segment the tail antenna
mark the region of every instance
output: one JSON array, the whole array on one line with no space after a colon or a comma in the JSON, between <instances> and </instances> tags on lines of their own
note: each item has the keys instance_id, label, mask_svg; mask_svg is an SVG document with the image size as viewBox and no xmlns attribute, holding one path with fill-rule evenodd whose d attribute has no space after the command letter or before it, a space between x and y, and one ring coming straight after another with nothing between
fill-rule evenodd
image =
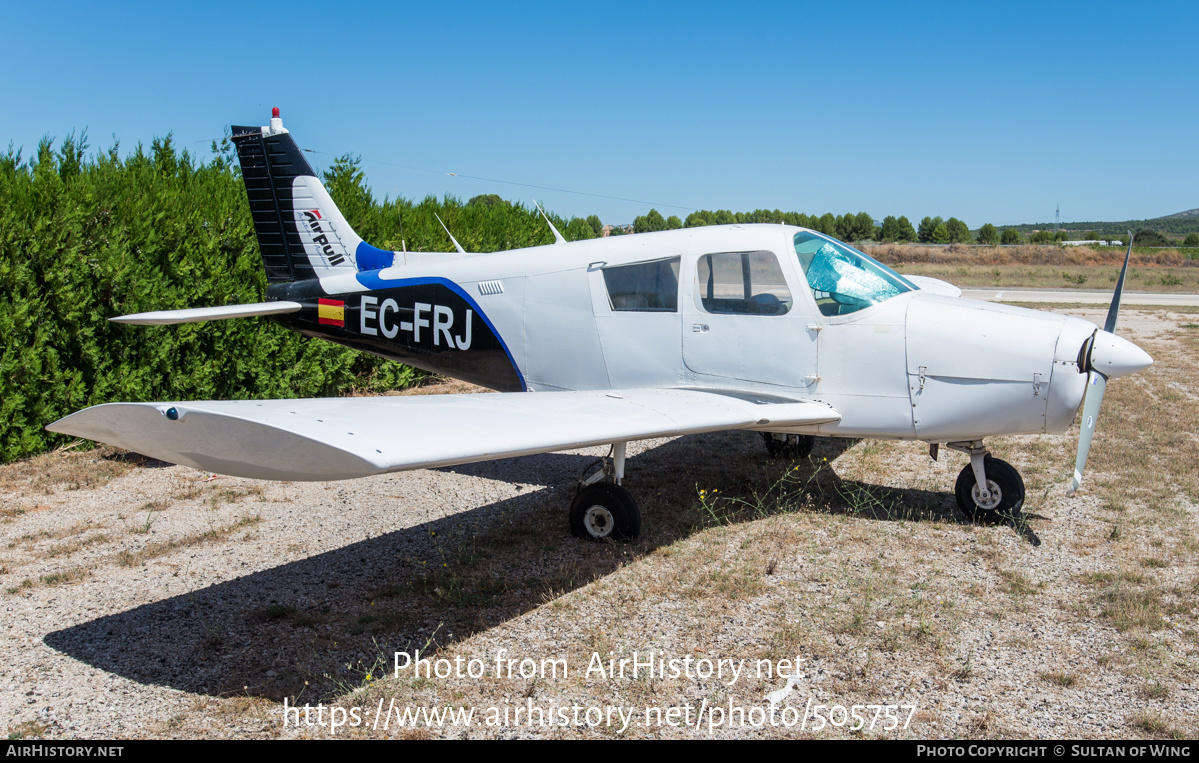
<instances>
[{"instance_id":1,"label":"tail antenna","mask_svg":"<svg viewBox=\"0 0 1199 763\"><path fill-rule=\"evenodd\" d=\"M450 232L445 224L436 212L434 214L438 221L440 223L459 253L468 254Z\"/></svg>"},{"instance_id":2,"label":"tail antenna","mask_svg":"<svg viewBox=\"0 0 1199 763\"><path fill-rule=\"evenodd\" d=\"M556 244L562 244L567 243L567 241L550 220L538 202L534 198L533 202L538 209L549 226L554 235Z\"/></svg>"}]
</instances>

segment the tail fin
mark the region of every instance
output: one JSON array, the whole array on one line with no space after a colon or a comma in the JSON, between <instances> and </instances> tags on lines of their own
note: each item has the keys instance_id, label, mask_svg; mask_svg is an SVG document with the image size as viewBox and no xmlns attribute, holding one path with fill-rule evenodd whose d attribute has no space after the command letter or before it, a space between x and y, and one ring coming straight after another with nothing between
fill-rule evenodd
<instances>
[{"instance_id":1,"label":"tail fin","mask_svg":"<svg viewBox=\"0 0 1199 763\"><path fill-rule=\"evenodd\" d=\"M378 249L365 243L352 229L285 128L275 107L268 127L232 126L231 131L238 153L268 283L279 283L310 279L340 273L391 267L394 253Z\"/></svg>"}]
</instances>

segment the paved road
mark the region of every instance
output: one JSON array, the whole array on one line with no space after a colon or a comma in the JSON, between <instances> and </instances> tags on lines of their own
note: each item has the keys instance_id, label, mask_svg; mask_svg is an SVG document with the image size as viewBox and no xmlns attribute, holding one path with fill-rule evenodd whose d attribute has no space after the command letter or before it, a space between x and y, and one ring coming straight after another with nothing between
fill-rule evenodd
<instances>
[{"instance_id":1,"label":"paved road","mask_svg":"<svg viewBox=\"0 0 1199 763\"><path fill-rule=\"evenodd\" d=\"M1049 303L1110 304L1113 291L1013 289L962 289L962 297L986 301ZM1121 304L1129 305L1199 306L1199 294L1173 293L1156 293L1125 291Z\"/></svg>"}]
</instances>

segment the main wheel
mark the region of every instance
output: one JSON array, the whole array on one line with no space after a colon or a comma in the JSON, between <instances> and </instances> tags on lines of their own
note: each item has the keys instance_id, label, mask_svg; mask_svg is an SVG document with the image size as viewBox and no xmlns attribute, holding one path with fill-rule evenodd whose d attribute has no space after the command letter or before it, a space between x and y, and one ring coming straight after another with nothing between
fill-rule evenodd
<instances>
[{"instance_id":1,"label":"main wheel","mask_svg":"<svg viewBox=\"0 0 1199 763\"><path fill-rule=\"evenodd\" d=\"M600 482L584 488L577 496L570 508L570 521L572 534L584 540L601 541L609 539L616 541L634 540L638 537L641 525L641 515L634 500L627 490L612 483Z\"/></svg>"},{"instance_id":2,"label":"main wheel","mask_svg":"<svg viewBox=\"0 0 1199 763\"><path fill-rule=\"evenodd\" d=\"M811 435L800 435L790 434L786 435L784 440L778 440L773 437L772 433L762 432L769 455L773 457L794 460L805 458L811 454L815 443L815 437Z\"/></svg>"},{"instance_id":3,"label":"main wheel","mask_svg":"<svg viewBox=\"0 0 1199 763\"><path fill-rule=\"evenodd\" d=\"M990 497L985 501L981 500L976 477L972 467L969 463L960 473L955 486L955 495L959 507L969 519L982 522L990 522L1014 520L1021 512L1025 497L1025 486L1017 470L1006 462L986 455L984 463Z\"/></svg>"}]
</instances>

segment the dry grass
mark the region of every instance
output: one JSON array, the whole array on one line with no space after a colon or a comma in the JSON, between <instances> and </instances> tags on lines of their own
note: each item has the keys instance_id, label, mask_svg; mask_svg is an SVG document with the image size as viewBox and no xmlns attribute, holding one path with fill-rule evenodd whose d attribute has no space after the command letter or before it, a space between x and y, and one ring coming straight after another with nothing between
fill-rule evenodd
<instances>
[{"instance_id":1,"label":"dry grass","mask_svg":"<svg viewBox=\"0 0 1199 763\"><path fill-rule=\"evenodd\" d=\"M231 523L212 527L206 531L186 536L148 543L135 550L121 549L112 557L102 558L56 571L26 578L6 589L8 594L20 594L35 588L75 583L87 578L106 563L115 561L119 566L130 567L188 548L213 543L229 538L240 531L258 524L262 520L260 515L247 515ZM71 527L55 531L41 531L24 535L17 541L7 545L11 549L21 543L32 549L31 560L50 559L70 555L88 548L112 542L113 538L107 534L101 533L85 538L76 537L66 543L53 545L39 551L34 544L45 540L79 535L97 526L90 523L79 523ZM128 532L137 535L149 533L150 524L148 519L146 524L133 526Z\"/></svg>"},{"instance_id":2,"label":"dry grass","mask_svg":"<svg viewBox=\"0 0 1199 763\"><path fill-rule=\"evenodd\" d=\"M94 449L80 452L64 449L0 466L0 491L18 495L43 494L47 495L66 490L76 490L99 487L141 465L149 460L142 456L109 446L101 446Z\"/></svg>"},{"instance_id":3,"label":"dry grass","mask_svg":"<svg viewBox=\"0 0 1199 763\"><path fill-rule=\"evenodd\" d=\"M1168 720L1158 712L1143 711L1128 718L1130 725L1139 730L1158 737L1170 737L1175 735Z\"/></svg>"},{"instance_id":4,"label":"dry grass","mask_svg":"<svg viewBox=\"0 0 1199 763\"><path fill-rule=\"evenodd\" d=\"M910 245L889 244L866 248L868 253L906 274L935 277L965 288L979 287L1073 289L1114 289L1124 257L1124 248L1104 248L1037 246L981 248L960 246L939 248ZM1127 286L1128 290L1179 293L1199 293L1199 260L1187 259L1176 250L1161 250L1154 252L1133 252Z\"/></svg>"},{"instance_id":5,"label":"dry grass","mask_svg":"<svg viewBox=\"0 0 1199 763\"><path fill-rule=\"evenodd\" d=\"M136 509L138 513L144 512L149 513L154 512L165 511L173 505L173 501L166 499L155 499L144 503Z\"/></svg>"},{"instance_id":6,"label":"dry grass","mask_svg":"<svg viewBox=\"0 0 1199 763\"><path fill-rule=\"evenodd\" d=\"M1090 290L1113 290L1120 271L1120 265L1105 266L1069 265L1040 267L1019 265L949 265L924 263L898 265L904 274L934 277L964 288L1031 288L1065 290L1071 289ZM1126 288L1131 292L1196 293L1199 289L1199 268L1188 266L1157 265L1130 270ZM1134 295L1128 295L1126 302L1136 299ZM1045 305L1033 305L1039 310Z\"/></svg>"},{"instance_id":7,"label":"dry grass","mask_svg":"<svg viewBox=\"0 0 1199 763\"><path fill-rule=\"evenodd\" d=\"M0 522L8 522L27 513L28 510L22 507L6 507L1 509L0 510Z\"/></svg>"},{"instance_id":8,"label":"dry grass","mask_svg":"<svg viewBox=\"0 0 1199 763\"><path fill-rule=\"evenodd\" d=\"M1141 697L1147 700L1158 700L1166 698L1170 694L1170 690L1167 685L1156 680L1152 680L1140 688L1139 693Z\"/></svg>"},{"instance_id":9,"label":"dry grass","mask_svg":"<svg viewBox=\"0 0 1199 763\"><path fill-rule=\"evenodd\" d=\"M215 509L222 505L236 503L248 497L262 498L265 491L261 485L240 485L236 487L228 487L219 476L188 481L182 488L172 493L168 501L161 501L152 506L148 504L142 507L140 511L156 511L169 506L178 501L186 501L202 498L210 509Z\"/></svg>"},{"instance_id":10,"label":"dry grass","mask_svg":"<svg viewBox=\"0 0 1199 763\"><path fill-rule=\"evenodd\" d=\"M41 721L30 720L21 722L9 727L6 736L7 740L16 740L30 738L41 738L52 728L50 724L45 723Z\"/></svg>"},{"instance_id":11,"label":"dry grass","mask_svg":"<svg viewBox=\"0 0 1199 763\"><path fill-rule=\"evenodd\" d=\"M12 549L22 546L31 547L44 540L55 540L79 536L93 529L102 528L103 524L96 523L89 520L81 522L77 522L65 528L49 529L44 529L24 534L6 544L7 548Z\"/></svg>"},{"instance_id":12,"label":"dry grass","mask_svg":"<svg viewBox=\"0 0 1199 763\"><path fill-rule=\"evenodd\" d=\"M1070 688L1076 685L1078 681L1077 677L1071 674L1063 672L1048 672L1040 674L1042 679L1051 684L1064 688Z\"/></svg>"},{"instance_id":13,"label":"dry grass","mask_svg":"<svg viewBox=\"0 0 1199 763\"><path fill-rule=\"evenodd\" d=\"M89 537L71 541L66 543L54 545L44 551L42 555L46 558L54 558L60 556L68 556L92 546L109 542L112 539L106 534L100 533Z\"/></svg>"},{"instance_id":14,"label":"dry grass","mask_svg":"<svg viewBox=\"0 0 1199 763\"><path fill-rule=\"evenodd\" d=\"M1117 584L1104 592L1100 598L1102 605L1101 616L1109 618L1117 629L1123 632L1138 629L1156 630L1163 627L1162 616L1162 592L1155 587L1136 587Z\"/></svg>"},{"instance_id":15,"label":"dry grass","mask_svg":"<svg viewBox=\"0 0 1199 763\"><path fill-rule=\"evenodd\" d=\"M1005 581L1007 588L1007 592L1014 595L1027 595L1034 594L1040 591L1044 584L1033 581L1027 574L1017 570L1009 570L1001 569L999 572L1001 578Z\"/></svg>"},{"instance_id":16,"label":"dry grass","mask_svg":"<svg viewBox=\"0 0 1199 763\"><path fill-rule=\"evenodd\" d=\"M1159 521L1172 517L1166 524L1175 526L1184 518L1177 511L1180 494L1192 503L1199 502L1199 471L1194 468L1199 459L1199 406L1199 336L1192 333L1168 333L1140 343L1155 358L1155 365L1140 374L1109 385L1104 401L1103 417L1124 423L1118 427L1099 427L1088 468L1098 473L1113 475L1104 490L1106 499L1126 506L1140 505Z\"/></svg>"},{"instance_id":17,"label":"dry grass","mask_svg":"<svg viewBox=\"0 0 1199 763\"><path fill-rule=\"evenodd\" d=\"M64 569L59 571L39 576L36 580L27 577L17 585L7 589L8 594L17 594L36 587L47 586L51 587L79 582L92 574L92 566L82 565Z\"/></svg>"},{"instance_id":18,"label":"dry grass","mask_svg":"<svg viewBox=\"0 0 1199 763\"><path fill-rule=\"evenodd\" d=\"M186 536L148 543L135 551L124 549L117 556L118 565L127 567L136 566L150 560L171 554L179 550L212 543L222 540L245 528L258 524L262 519L260 515L247 515L232 523L211 528L203 532Z\"/></svg>"},{"instance_id":19,"label":"dry grass","mask_svg":"<svg viewBox=\"0 0 1199 763\"><path fill-rule=\"evenodd\" d=\"M206 502L209 508L214 509L226 504L235 504L248 497L261 498L264 493L263 487L259 485L251 485L234 488L217 488L208 496Z\"/></svg>"}]
</instances>

